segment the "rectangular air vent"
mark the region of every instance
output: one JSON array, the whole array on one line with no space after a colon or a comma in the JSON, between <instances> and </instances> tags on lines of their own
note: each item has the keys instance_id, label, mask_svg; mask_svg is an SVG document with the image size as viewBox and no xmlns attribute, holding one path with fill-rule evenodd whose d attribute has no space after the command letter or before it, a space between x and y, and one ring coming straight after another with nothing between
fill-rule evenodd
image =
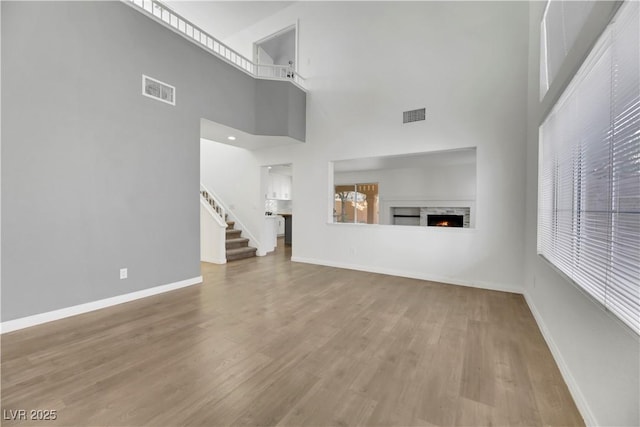
<instances>
[{"instance_id":1,"label":"rectangular air vent","mask_svg":"<svg viewBox=\"0 0 640 427\"><path fill-rule=\"evenodd\" d=\"M170 104L175 106L175 87L162 82L145 75L142 75L142 94L145 96Z\"/></svg>"},{"instance_id":2,"label":"rectangular air vent","mask_svg":"<svg viewBox=\"0 0 640 427\"><path fill-rule=\"evenodd\" d=\"M423 109L419 109L407 111L403 112L403 123L408 123L418 121L424 121L426 118L426 108L421 108Z\"/></svg>"}]
</instances>

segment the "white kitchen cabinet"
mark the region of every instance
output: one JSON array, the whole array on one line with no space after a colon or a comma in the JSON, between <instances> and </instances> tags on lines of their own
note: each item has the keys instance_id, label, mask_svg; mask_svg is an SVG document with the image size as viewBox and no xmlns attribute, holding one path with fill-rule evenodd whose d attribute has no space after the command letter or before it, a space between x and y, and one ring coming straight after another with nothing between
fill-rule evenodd
<instances>
[{"instance_id":1,"label":"white kitchen cabinet","mask_svg":"<svg viewBox=\"0 0 640 427\"><path fill-rule=\"evenodd\" d=\"M283 197L281 197L285 200L291 200L292 181L292 177L287 175L283 175L282 186L282 193Z\"/></svg>"},{"instance_id":2,"label":"white kitchen cabinet","mask_svg":"<svg viewBox=\"0 0 640 427\"><path fill-rule=\"evenodd\" d=\"M291 189L292 183L291 176L272 173L270 173L269 178L267 190L267 199L291 200Z\"/></svg>"}]
</instances>

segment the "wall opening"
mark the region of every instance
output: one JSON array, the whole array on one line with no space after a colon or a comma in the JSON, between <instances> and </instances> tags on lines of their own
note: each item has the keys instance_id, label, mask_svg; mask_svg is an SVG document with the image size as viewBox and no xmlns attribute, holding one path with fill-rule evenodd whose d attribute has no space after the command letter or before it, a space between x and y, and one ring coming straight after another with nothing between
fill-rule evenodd
<instances>
[{"instance_id":1,"label":"wall opening","mask_svg":"<svg viewBox=\"0 0 640 427\"><path fill-rule=\"evenodd\" d=\"M293 71L297 71L297 59L298 44L297 29L297 24L294 24L264 38L254 43L254 62L259 65L266 67L273 66L287 66ZM293 77L292 74L286 77Z\"/></svg>"}]
</instances>

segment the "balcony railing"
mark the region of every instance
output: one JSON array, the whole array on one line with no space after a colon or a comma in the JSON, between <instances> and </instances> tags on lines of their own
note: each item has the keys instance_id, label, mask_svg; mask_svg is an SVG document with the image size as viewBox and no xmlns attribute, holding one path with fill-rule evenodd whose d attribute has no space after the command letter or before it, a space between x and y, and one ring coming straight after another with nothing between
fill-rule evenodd
<instances>
[{"instance_id":1,"label":"balcony railing","mask_svg":"<svg viewBox=\"0 0 640 427\"><path fill-rule=\"evenodd\" d=\"M297 73L292 67L285 65L277 65L257 64L230 48L157 0L122 0L127 4L200 46L207 51L255 78L291 81L304 90L304 78Z\"/></svg>"}]
</instances>

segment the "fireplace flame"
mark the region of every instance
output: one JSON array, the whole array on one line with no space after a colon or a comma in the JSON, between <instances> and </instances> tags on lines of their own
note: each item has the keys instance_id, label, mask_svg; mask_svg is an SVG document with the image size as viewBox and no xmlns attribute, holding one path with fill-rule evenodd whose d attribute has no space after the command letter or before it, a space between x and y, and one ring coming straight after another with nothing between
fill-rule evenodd
<instances>
[{"instance_id":1,"label":"fireplace flame","mask_svg":"<svg viewBox=\"0 0 640 427\"><path fill-rule=\"evenodd\" d=\"M449 222L447 221L441 221L437 223L436 226L440 226L447 227L449 226Z\"/></svg>"}]
</instances>

